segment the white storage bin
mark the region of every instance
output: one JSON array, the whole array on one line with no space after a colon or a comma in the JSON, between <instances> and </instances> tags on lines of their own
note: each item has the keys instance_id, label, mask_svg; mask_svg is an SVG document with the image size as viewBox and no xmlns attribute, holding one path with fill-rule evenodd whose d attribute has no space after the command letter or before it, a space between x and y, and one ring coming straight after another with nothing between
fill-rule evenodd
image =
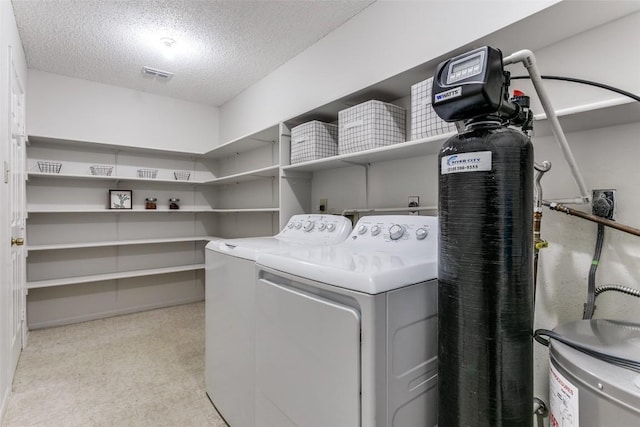
<instances>
[{"instance_id":1,"label":"white storage bin","mask_svg":"<svg viewBox=\"0 0 640 427\"><path fill-rule=\"evenodd\" d=\"M338 139L338 154L344 154L381 147L398 143L404 142L406 138L405 127L406 113L404 109L395 105L375 100L372 100L338 112Z\"/></svg>"},{"instance_id":2,"label":"white storage bin","mask_svg":"<svg viewBox=\"0 0 640 427\"><path fill-rule=\"evenodd\" d=\"M448 123L441 119L434 110L431 103L432 87L433 77L416 84L411 87L411 140L415 140L437 135L456 131L456 127L454 123Z\"/></svg>"},{"instance_id":3,"label":"white storage bin","mask_svg":"<svg viewBox=\"0 0 640 427\"><path fill-rule=\"evenodd\" d=\"M311 121L292 128L291 133L291 164L314 160L337 155L338 151L338 143L337 145L338 132L337 125L326 123L319 121Z\"/></svg>"}]
</instances>

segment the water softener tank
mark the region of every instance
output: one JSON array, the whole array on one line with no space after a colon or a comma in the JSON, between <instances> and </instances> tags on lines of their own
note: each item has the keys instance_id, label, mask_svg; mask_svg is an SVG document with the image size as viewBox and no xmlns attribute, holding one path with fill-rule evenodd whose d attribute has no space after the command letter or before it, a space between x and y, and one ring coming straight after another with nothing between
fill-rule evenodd
<instances>
[{"instance_id":1,"label":"water softener tank","mask_svg":"<svg viewBox=\"0 0 640 427\"><path fill-rule=\"evenodd\" d=\"M503 106L507 101L504 92L491 93L506 89L508 79L504 78L502 86L485 84L478 88L478 81L491 81L493 71L496 79L503 78L502 61L498 50L486 50L455 58L439 66L434 81L434 108L443 119L450 121L468 118L465 131L445 142L439 153L439 291L438 296L439 386L438 425L443 427L480 426L532 426L533 378L532 330L533 322L532 267L533 257L533 148L529 137L519 130L507 127L501 113L511 115L513 106ZM464 86L464 77L472 74L469 86Z\"/></svg>"},{"instance_id":2,"label":"water softener tank","mask_svg":"<svg viewBox=\"0 0 640 427\"><path fill-rule=\"evenodd\" d=\"M485 124L477 128L449 139L440 150L439 207L440 225L439 258L439 391L440 395L439 426L530 426L532 421L533 376L532 371L532 261L533 151L530 139L519 131L496 125Z\"/></svg>"}]
</instances>

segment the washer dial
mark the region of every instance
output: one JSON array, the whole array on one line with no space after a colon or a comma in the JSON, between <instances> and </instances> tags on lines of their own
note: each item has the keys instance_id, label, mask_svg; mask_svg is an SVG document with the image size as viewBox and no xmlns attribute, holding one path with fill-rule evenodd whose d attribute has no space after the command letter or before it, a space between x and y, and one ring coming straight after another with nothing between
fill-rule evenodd
<instances>
[{"instance_id":1,"label":"washer dial","mask_svg":"<svg viewBox=\"0 0 640 427\"><path fill-rule=\"evenodd\" d=\"M429 230L425 228L420 228L416 230L416 237L418 240L422 240L426 238L428 235L429 234Z\"/></svg>"},{"instance_id":2,"label":"washer dial","mask_svg":"<svg viewBox=\"0 0 640 427\"><path fill-rule=\"evenodd\" d=\"M381 231L381 227L377 225L373 225L371 229L371 235L373 236L377 236Z\"/></svg>"},{"instance_id":3,"label":"washer dial","mask_svg":"<svg viewBox=\"0 0 640 427\"><path fill-rule=\"evenodd\" d=\"M389 235L391 240L397 240L401 238L404 234L405 232L405 228L404 226L397 224L393 224L389 229Z\"/></svg>"},{"instance_id":4,"label":"washer dial","mask_svg":"<svg viewBox=\"0 0 640 427\"><path fill-rule=\"evenodd\" d=\"M314 228L315 224L315 223L311 221L307 221L304 225L304 230L305 232L309 232Z\"/></svg>"},{"instance_id":5,"label":"washer dial","mask_svg":"<svg viewBox=\"0 0 640 427\"><path fill-rule=\"evenodd\" d=\"M358 228L358 234L362 235L366 233L367 231L367 226L363 225L360 225Z\"/></svg>"}]
</instances>

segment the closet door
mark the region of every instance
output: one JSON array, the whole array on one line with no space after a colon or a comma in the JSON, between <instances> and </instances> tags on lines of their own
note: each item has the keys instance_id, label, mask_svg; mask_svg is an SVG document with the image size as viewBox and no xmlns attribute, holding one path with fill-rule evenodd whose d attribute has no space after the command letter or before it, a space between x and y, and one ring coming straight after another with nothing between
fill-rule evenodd
<instances>
[{"instance_id":1,"label":"closet door","mask_svg":"<svg viewBox=\"0 0 640 427\"><path fill-rule=\"evenodd\" d=\"M23 336L26 332L23 326L25 298L24 289L26 276L25 221L26 216L25 177L25 93L12 59L10 50L10 109L9 114L10 130L9 163L8 168L10 227L11 239L10 258L8 262L10 272L8 276L11 295L11 319L10 326L11 348L11 363L14 370L17 365L23 342Z\"/></svg>"}]
</instances>

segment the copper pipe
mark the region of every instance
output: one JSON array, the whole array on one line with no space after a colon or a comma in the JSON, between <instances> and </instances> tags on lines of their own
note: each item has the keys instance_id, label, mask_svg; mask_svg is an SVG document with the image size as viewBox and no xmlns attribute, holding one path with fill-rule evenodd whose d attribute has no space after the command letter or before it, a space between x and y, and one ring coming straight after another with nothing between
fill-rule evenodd
<instances>
[{"instance_id":1,"label":"copper pipe","mask_svg":"<svg viewBox=\"0 0 640 427\"><path fill-rule=\"evenodd\" d=\"M586 213L552 202L543 201L543 205L548 207L552 210L563 212L569 215L575 216L600 224L640 237L640 229L617 223L617 222Z\"/></svg>"}]
</instances>

